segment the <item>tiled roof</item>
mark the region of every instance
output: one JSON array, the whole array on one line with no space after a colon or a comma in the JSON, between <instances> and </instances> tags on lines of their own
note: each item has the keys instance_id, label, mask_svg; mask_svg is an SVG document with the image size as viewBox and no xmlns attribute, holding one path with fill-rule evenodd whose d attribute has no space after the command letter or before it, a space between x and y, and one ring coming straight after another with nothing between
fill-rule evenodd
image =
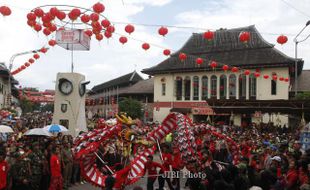
<instances>
[{"instance_id":1,"label":"tiled roof","mask_svg":"<svg viewBox=\"0 0 310 190\"><path fill-rule=\"evenodd\" d=\"M303 70L301 74L301 76L300 74L297 80L297 91L301 91L305 92L306 91L310 91L310 70ZM293 80L292 83L293 85L291 91L295 91L295 83Z\"/></svg>"},{"instance_id":2,"label":"tiled roof","mask_svg":"<svg viewBox=\"0 0 310 190\"><path fill-rule=\"evenodd\" d=\"M154 92L154 78L152 78L148 79L139 81L135 84L129 87L122 89L121 90L120 94L153 94Z\"/></svg>"}]
</instances>

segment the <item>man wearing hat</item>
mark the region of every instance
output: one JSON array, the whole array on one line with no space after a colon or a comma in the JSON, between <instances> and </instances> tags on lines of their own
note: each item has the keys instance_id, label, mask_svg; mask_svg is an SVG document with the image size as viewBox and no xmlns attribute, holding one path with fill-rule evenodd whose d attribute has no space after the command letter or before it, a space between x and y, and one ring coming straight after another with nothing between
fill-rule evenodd
<instances>
[{"instance_id":1,"label":"man wearing hat","mask_svg":"<svg viewBox=\"0 0 310 190\"><path fill-rule=\"evenodd\" d=\"M31 171L32 171L32 179L30 183L33 190L40 190L40 184L42 176L43 168L43 160L44 156L42 152L40 151L39 144L38 142L34 142L32 145L32 151L29 155Z\"/></svg>"}]
</instances>

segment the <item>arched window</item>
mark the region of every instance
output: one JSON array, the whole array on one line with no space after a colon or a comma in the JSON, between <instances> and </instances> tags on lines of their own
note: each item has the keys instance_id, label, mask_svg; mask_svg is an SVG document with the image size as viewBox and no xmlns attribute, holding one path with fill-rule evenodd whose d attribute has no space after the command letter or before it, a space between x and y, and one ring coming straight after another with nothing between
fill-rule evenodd
<instances>
[{"instance_id":1,"label":"arched window","mask_svg":"<svg viewBox=\"0 0 310 190\"><path fill-rule=\"evenodd\" d=\"M199 77L198 76L194 76L193 79L193 100L199 100Z\"/></svg>"},{"instance_id":2,"label":"arched window","mask_svg":"<svg viewBox=\"0 0 310 190\"><path fill-rule=\"evenodd\" d=\"M182 100L182 96L183 82L182 77L177 76L175 82L175 92L176 100Z\"/></svg>"},{"instance_id":3,"label":"arched window","mask_svg":"<svg viewBox=\"0 0 310 190\"><path fill-rule=\"evenodd\" d=\"M274 81L273 76L276 75L276 73L272 73L271 84L271 95L277 95L277 80L275 80Z\"/></svg>"},{"instance_id":4,"label":"arched window","mask_svg":"<svg viewBox=\"0 0 310 190\"><path fill-rule=\"evenodd\" d=\"M229 98L231 99L235 99L236 97L236 76L235 74L231 74L229 77Z\"/></svg>"},{"instance_id":5,"label":"arched window","mask_svg":"<svg viewBox=\"0 0 310 190\"><path fill-rule=\"evenodd\" d=\"M202 100L204 100L208 99L208 78L207 76L203 76L202 79L201 92L202 90Z\"/></svg>"},{"instance_id":6,"label":"arched window","mask_svg":"<svg viewBox=\"0 0 310 190\"><path fill-rule=\"evenodd\" d=\"M241 74L240 76L239 74L239 99L245 99L246 97L246 76L245 74Z\"/></svg>"},{"instance_id":7,"label":"arched window","mask_svg":"<svg viewBox=\"0 0 310 190\"><path fill-rule=\"evenodd\" d=\"M217 78L214 74L212 77L211 75L211 98L217 98Z\"/></svg>"},{"instance_id":8,"label":"arched window","mask_svg":"<svg viewBox=\"0 0 310 190\"><path fill-rule=\"evenodd\" d=\"M190 77L186 76L188 77L185 77L184 82L184 99L186 100L190 100L191 88L191 81Z\"/></svg>"},{"instance_id":9,"label":"arched window","mask_svg":"<svg viewBox=\"0 0 310 190\"><path fill-rule=\"evenodd\" d=\"M249 77L249 93L250 99L256 99L256 94L257 84L257 80L253 72Z\"/></svg>"},{"instance_id":10,"label":"arched window","mask_svg":"<svg viewBox=\"0 0 310 190\"><path fill-rule=\"evenodd\" d=\"M220 98L222 99L226 99L227 85L227 79L226 75L221 75L220 78Z\"/></svg>"}]
</instances>

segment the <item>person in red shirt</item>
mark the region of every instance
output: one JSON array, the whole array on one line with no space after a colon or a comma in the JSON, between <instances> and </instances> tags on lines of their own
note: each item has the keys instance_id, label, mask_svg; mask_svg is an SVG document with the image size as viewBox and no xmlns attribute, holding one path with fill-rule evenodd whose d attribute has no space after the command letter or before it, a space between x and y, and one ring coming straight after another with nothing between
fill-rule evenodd
<instances>
[{"instance_id":1,"label":"person in red shirt","mask_svg":"<svg viewBox=\"0 0 310 190\"><path fill-rule=\"evenodd\" d=\"M148 159L145 165L145 174L147 171L148 176L147 181L147 190L152 190L154 189L153 185L157 178L157 174L158 174L156 169L159 168L163 171L165 171L165 169L162 165L158 163L153 161L153 156L151 155L149 155L147 159Z\"/></svg>"},{"instance_id":2,"label":"person in red shirt","mask_svg":"<svg viewBox=\"0 0 310 190\"><path fill-rule=\"evenodd\" d=\"M298 173L295 161L296 160L292 159L289 162L289 169L286 175L286 186L288 190L292 190L297 189L298 185Z\"/></svg>"},{"instance_id":3,"label":"person in red shirt","mask_svg":"<svg viewBox=\"0 0 310 190\"><path fill-rule=\"evenodd\" d=\"M161 170L160 173L163 173L171 170L170 168L172 164L172 155L169 151L169 150L168 146L163 146L162 149L163 150L162 155L163 163L162 165L164 169L164 171ZM163 189L165 185L165 181L166 181L170 189L170 190L174 190L170 179L169 176L163 177L164 176L159 176L158 178L159 186L159 190L163 190Z\"/></svg>"},{"instance_id":4,"label":"person in red shirt","mask_svg":"<svg viewBox=\"0 0 310 190\"><path fill-rule=\"evenodd\" d=\"M3 190L7 188L7 182L8 168L8 164L5 160L5 154L6 153L2 152L0 154L0 190Z\"/></svg>"},{"instance_id":5,"label":"person in red shirt","mask_svg":"<svg viewBox=\"0 0 310 190\"><path fill-rule=\"evenodd\" d=\"M176 175L177 174L178 174L175 179L174 177L172 183L172 184L176 186L175 189L176 190L180 190L180 179L179 175L180 175L180 170L184 167L181 159L181 155L179 150L177 149L179 148L174 148L173 151L172 168L172 169Z\"/></svg>"},{"instance_id":6,"label":"person in red shirt","mask_svg":"<svg viewBox=\"0 0 310 190\"><path fill-rule=\"evenodd\" d=\"M49 190L62 190L63 188L63 183L61 171L61 164L60 160L58 156L60 152L60 150L58 146L54 147L53 153L50 159L50 168L51 174L50 185Z\"/></svg>"}]
</instances>

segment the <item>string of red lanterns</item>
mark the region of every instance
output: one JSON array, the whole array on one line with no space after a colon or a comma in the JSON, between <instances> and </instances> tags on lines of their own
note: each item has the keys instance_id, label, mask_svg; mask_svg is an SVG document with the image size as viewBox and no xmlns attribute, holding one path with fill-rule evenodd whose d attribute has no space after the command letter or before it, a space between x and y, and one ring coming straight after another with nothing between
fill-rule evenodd
<instances>
[{"instance_id":1,"label":"string of red lanterns","mask_svg":"<svg viewBox=\"0 0 310 190\"><path fill-rule=\"evenodd\" d=\"M8 6L0 6L0 14L2 14L2 16L7 16L11 15L12 11L11 10Z\"/></svg>"}]
</instances>

